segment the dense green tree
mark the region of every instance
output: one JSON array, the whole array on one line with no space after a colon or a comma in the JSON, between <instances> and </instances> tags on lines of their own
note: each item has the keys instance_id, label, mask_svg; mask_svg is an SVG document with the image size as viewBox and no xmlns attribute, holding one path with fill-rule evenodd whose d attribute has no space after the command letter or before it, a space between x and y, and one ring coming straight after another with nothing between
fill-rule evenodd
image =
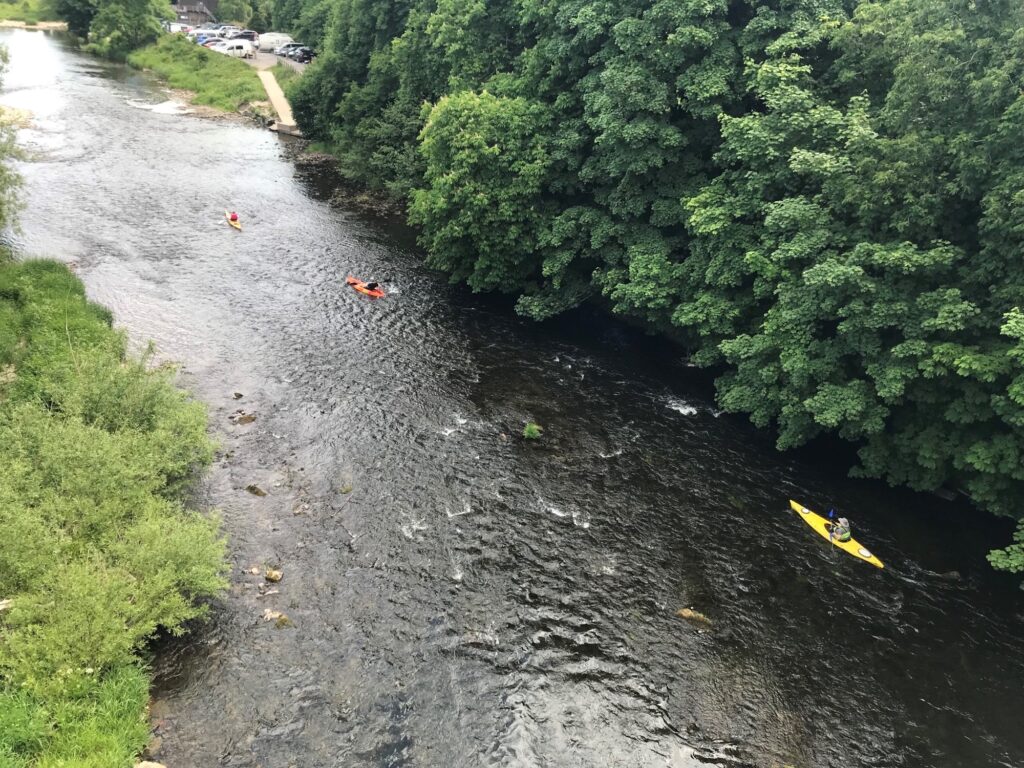
<instances>
[{"instance_id":1,"label":"dense green tree","mask_svg":"<svg viewBox=\"0 0 1024 768\"><path fill-rule=\"evenodd\" d=\"M722 405L776 431L781 449L830 434L855 443L861 460L856 472L921 489L958 486L986 509L1013 515L1024 488L1024 361L1019 354L1024 283L1024 96L1024 4L1004 0L275 0L275 20L298 29L301 19L315 19L325 30L318 62L292 87L296 114L305 132L330 146L346 176L409 200L431 263L474 288L518 294L517 311L541 320L592 298L686 343L695 362L713 369ZM1020 541L991 559L1005 569L1024 563Z\"/></svg>"},{"instance_id":2,"label":"dense green tree","mask_svg":"<svg viewBox=\"0 0 1024 768\"><path fill-rule=\"evenodd\" d=\"M74 35L83 39L87 37L91 23L97 12L97 7L94 0L48 0L51 8L56 16L67 23L69 31Z\"/></svg>"},{"instance_id":3,"label":"dense green tree","mask_svg":"<svg viewBox=\"0 0 1024 768\"><path fill-rule=\"evenodd\" d=\"M410 219L424 228L421 240L429 252L428 264L451 273L452 281L466 281L476 290L518 291L536 273L537 229L543 212L536 202L550 160L544 140L547 117L544 108L521 99L509 99L466 91L440 100L431 111L422 133L422 152L426 160L426 188L415 191L410 208Z\"/></svg>"},{"instance_id":4,"label":"dense green tree","mask_svg":"<svg viewBox=\"0 0 1024 768\"><path fill-rule=\"evenodd\" d=\"M217 11L219 20L224 23L233 23L244 28L248 26L254 14L253 6L246 0L220 0Z\"/></svg>"},{"instance_id":5,"label":"dense green tree","mask_svg":"<svg viewBox=\"0 0 1024 768\"><path fill-rule=\"evenodd\" d=\"M117 59L124 59L130 51L154 41L163 33L160 21L171 17L169 7L160 0L96 0L97 11L89 27L88 49L101 55Z\"/></svg>"},{"instance_id":6,"label":"dense green tree","mask_svg":"<svg viewBox=\"0 0 1024 768\"><path fill-rule=\"evenodd\" d=\"M261 34L272 30L273 24L273 10L271 0L255 0L252 4L252 15L248 26L255 31Z\"/></svg>"}]
</instances>

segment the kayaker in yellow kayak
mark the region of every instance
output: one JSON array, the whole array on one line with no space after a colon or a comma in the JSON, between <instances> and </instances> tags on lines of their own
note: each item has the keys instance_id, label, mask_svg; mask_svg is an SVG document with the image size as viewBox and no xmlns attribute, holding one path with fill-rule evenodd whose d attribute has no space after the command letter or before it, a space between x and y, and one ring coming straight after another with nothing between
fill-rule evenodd
<instances>
[{"instance_id":1,"label":"kayaker in yellow kayak","mask_svg":"<svg viewBox=\"0 0 1024 768\"><path fill-rule=\"evenodd\" d=\"M842 543L849 542L852 538L852 528L847 518L843 517L839 517L837 521L833 524L830 530L830 537ZM832 519L835 513L835 509L829 508L829 518Z\"/></svg>"},{"instance_id":2,"label":"kayaker in yellow kayak","mask_svg":"<svg viewBox=\"0 0 1024 768\"><path fill-rule=\"evenodd\" d=\"M238 216L237 212L231 212L229 216L229 220L233 222L237 222L239 217Z\"/></svg>"}]
</instances>

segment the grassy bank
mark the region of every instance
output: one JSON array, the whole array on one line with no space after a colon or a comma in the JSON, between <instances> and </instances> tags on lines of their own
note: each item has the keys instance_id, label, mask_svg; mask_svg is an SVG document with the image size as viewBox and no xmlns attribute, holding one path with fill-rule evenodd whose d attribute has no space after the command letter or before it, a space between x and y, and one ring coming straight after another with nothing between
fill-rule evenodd
<instances>
[{"instance_id":1,"label":"grassy bank","mask_svg":"<svg viewBox=\"0 0 1024 768\"><path fill-rule=\"evenodd\" d=\"M21 21L31 25L44 21L56 21L58 17L44 0L18 0L14 2L8 2L4 0L0 0L0 20Z\"/></svg>"},{"instance_id":2,"label":"grassy bank","mask_svg":"<svg viewBox=\"0 0 1024 768\"><path fill-rule=\"evenodd\" d=\"M279 61L271 70L282 89L286 90L287 86L293 81L301 77L301 74L293 68Z\"/></svg>"},{"instance_id":3,"label":"grassy bank","mask_svg":"<svg viewBox=\"0 0 1024 768\"><path fill-rule=\"evenodd\" d=\"M145 643L159 628L178 634L186 622L205 612L196 600L217 594L225 587L225 547L215 522L187 509L180 498L196 471L212 459L204 409L173 386L170 370L149 371L144 361L126 357L124 335L112 329L109 312L86 301L81 283L61 264L38 262L0 264L0 691L0 767L116 768L131 765L148 737L146 710L149 680L143 656Z\"/></svg>"},{"instance_id":4,"label":"grassy bank","mask_svg":"<svg viewBox=\"0 0 1024 768\"><path fill-rule=\"evenodd\" d=\"M182 35L165 35L155 43L128 54L128 63L137 68L150 70L162 77L172 87L187 90L195 94L194 103L233 112L246 103L266 100L266 96L255 69L242 61L212 52L187 40Z\"/></svg>"}]
</instances>

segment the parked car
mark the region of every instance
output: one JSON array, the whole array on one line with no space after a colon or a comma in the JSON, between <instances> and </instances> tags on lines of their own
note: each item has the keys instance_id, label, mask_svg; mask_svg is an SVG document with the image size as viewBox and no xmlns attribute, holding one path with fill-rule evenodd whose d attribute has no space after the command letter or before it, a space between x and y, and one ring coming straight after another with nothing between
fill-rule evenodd
<instances>
[{"instance_id":1,"label":"parked car","mask_svg":"<svg viewBox=\"0 0 1024 768\"><path fill-rule=\"evenodd\" d=\"M216 45L227 41L223 38L217 37L212 37L203 40L199 43L204 47L211 48Z\"/></svg>"},{"instance_id":2,"label":"parked car","mask_svg":"<svg viewBox=\"0 0 1024 768\"><path fill-rule=\"evenodd\" d=\"M277 48L288 43L293 42L293 38L287 34L274 32L268 32L259 35L258 49L261 51L276 51Z\"/></svg>"},{"instance_id":3,"label":"parked car","mask_svg":"<svg viewBox=\"0 0 1024 768\"><path fill-rule=\"evenodd\" d=\"M305 47L303 43L291 41L275 49L274 54L287 57L290 50L301 47Z\"/></svg>"},{"instance_id":4,"label":"parked car","mask_svg":"<svg viewBox=\"0 0 1024 768\"><path fill-rule=\"evenodd\" d=\"M289 54L289 58L298 63L309 63L316 55L315 51L311 48L304 46L292 50Z\"/></svg>"},{"instance_id":5,"label":"parked car","mask_svg":"<svg viewBox=\"0 0 1024 768\"><path fill-rule=\"evenodd\" d=\"M242 58L251 58L255 56L256 49L250 41L246 40L227 40L213 46L212 50L226 55L231 57Z\"/></svg>"},{"instance_id":6,"label":"parked car","mask_svg":"<svg viewBox=\"0 0 1024 768\"><path fill-rule=\"evenodd\" d=\"M243 39L251 42L258 47L259 39L259 34L252 30L243 30L236 32L232 32L226 35L227 39Z\"/></svg>"},{"instance_id":7,"label":"parked car","mask_svg":"<svg viewBox=\"0 0 1024 768\"><path fill-rule=\"evenodd\" d=\"M213 36L217 30L213 27L202 26L193 28L186 33L189 38L194 40L203 36Z\"/></svg>"}]
</instances>

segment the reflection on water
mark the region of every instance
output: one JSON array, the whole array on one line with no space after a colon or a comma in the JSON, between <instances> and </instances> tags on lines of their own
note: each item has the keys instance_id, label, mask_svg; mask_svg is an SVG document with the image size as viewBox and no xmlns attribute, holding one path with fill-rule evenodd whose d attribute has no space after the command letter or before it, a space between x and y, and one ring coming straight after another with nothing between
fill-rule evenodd
<instances>
[{"instance_id":1,"label":"reflection on water","mask_svg":"<svg viewBox=\"0 0 1024 768\"><path fill-rule=\"evenodd\" d=\"M295 147L265 132L137 107L164 103L164 94L135 74L86 59L42 35L10 32L11 70L1 102L33 109L38 121L21 139L41 156L24 166L29 207L14 243L25 256L54 255L76 262L92 296L110 306L137 342L154 338L163 356L182 362L186 380L209 405L223 454L203 490L204 501L222 508L234 565L231 593L189 639L160 646L156 714L166 764L184 766L898 766L942 768L1022 765L1024 737L1019 725L1024 648L1020 593L988 572L980 555L1007 531L939 501L846 480L824 461L774 453L769 438L716 411L693 372L655 344L585 312L542 326L524 323L502 306L465 296L424 270L404 228L330 206L331 176L294 161ZM854 520L858 536L888 563L882 572L833 551L786 508L790 497L819 509L835 504ZM342 284L349 272L388 284L387 300L369 301ZM249 568L279 566L285 578L271 590ZM296 628L278 629L259 618L266 608L287 613ZM239 210L247 229L238 234L223 224L224 208ZM711 627L676 617L683 606L708 615ZM520 438L527 420L544 425L541 441ZM241 405L258 418L240 426L227 419ZM263 499L245 492L253 482L270 493Z\"/></svg>"}]
</instances>

